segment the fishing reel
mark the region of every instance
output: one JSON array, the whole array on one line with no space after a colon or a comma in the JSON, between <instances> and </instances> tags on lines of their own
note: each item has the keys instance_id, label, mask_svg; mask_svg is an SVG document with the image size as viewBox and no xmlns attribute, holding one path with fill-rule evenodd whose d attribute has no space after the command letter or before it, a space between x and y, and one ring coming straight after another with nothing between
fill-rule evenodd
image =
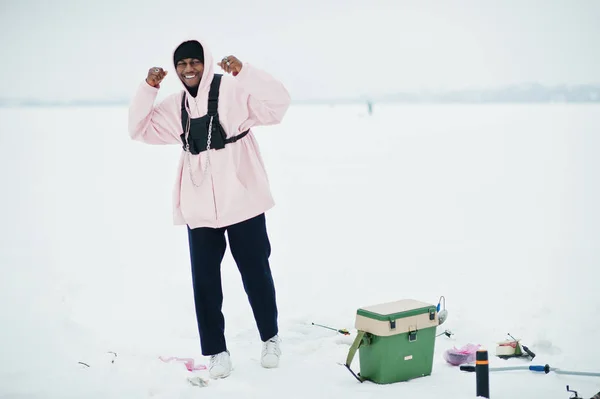
<instances>
[{"instance_id":1,"label":"fishing reel","mask_svg":"<svg viewBox=\"0 0 600 399\"><path fill-rule=\"evenodd\" d=\"M438 314L438 326L442 324L446 321L448 314L448 312L445 307L445 297L441 296L439 300L437 305L436 310ZM444 335L449 338L454 334L453 332L449 330L445 330L445 331L436 335L436 338L441 336ZM442 304L443 301L443 309L441 308Z\"/></svg>"},{"instance_id":2,"label":"fishing reel","mask_svg":"<svg viewBox=\"0 0 600 399\"><path fill-rule=\"evenodd\" d=\"M566 388L568 393L573 393L573 397L572 395L569 399L582 399L584 398L579 397L577 391L571 390L569 389L569 385L567 385Z\"/></svg>"},{"instance_id":3,"label":"fishing reel","mask_svg":"<svg viewBox=\"0 0 600 399\"><path fill-rule=\"evenodd\" d=\"M569 385L566 386L567 392L574 394L568 399L585 399L578 395L578 392L569 388ZM591 399L600 399L600 391L599 393L590 398Z\"/></svg>"},{"instance_id":4,"label":"fishing reel","mask_svg":"<svg viewBox=\"0 0 600 399\"><path fill-rule=\"evenodd\" d=\"M446 297L442 296L440 298L436 309L438 313L438 317L439 325L441 325L446 321L448 314L448 313L446 309L445 298ZM443 301L443 309L441 309L442 299Z\"/></svg>"}]
</instances>

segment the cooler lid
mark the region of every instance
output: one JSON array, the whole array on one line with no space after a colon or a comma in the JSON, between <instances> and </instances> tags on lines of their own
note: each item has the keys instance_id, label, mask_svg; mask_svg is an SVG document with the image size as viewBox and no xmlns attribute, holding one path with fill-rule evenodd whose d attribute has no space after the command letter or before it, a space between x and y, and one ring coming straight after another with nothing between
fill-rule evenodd
<instances>
[{"instance_id":1,"label":"cooler lid","mask_svg":"<svg viewBox=\"0 0 600 399\"><path fill-rule=\"evenodd\" d=\"M361 308L357 310L357 314L366 317L382 321L393 320L422 314L437 310L435 305L434 305L419 301L408 299L385 303Z\"/></svg>"}]
</instances>

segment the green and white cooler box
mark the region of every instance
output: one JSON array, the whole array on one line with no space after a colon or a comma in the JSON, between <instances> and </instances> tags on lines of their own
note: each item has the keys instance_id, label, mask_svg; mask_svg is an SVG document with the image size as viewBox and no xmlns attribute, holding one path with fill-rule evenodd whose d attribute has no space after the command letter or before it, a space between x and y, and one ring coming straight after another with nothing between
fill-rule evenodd
<instances>
[{"instance_id":1,"label":"green and white cooler box","mask_svg":"<svg viewBox=\"0 0 600 399\"><path fill-rule=\"evenodd\" d=\"M436 332L436 328L439 324L437 309L435 305L408 299L361 308L357 310L355 325L358 333L350 349L345 365L359 381L369 380L376 383L383 384L405 381L419 377L430 375L432 371ZM358 375L351 370L350 366L358 348L361 371Z\"/></svg>"}]
</instances>

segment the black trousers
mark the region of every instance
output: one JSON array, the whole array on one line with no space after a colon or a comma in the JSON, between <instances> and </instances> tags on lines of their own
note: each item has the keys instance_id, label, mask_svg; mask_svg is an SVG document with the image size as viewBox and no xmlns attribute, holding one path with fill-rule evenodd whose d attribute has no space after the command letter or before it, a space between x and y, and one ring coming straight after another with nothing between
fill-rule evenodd
<instances>
[{"instance_id":1,"label":"black trousers","mask_svg":"<svg viewBox=\"0 0 600 399\"><path fill-rule=\"evenodd\" d=\"M274 285L269 263L271 248L266 229L266 215L262 214L248 220L223 228L202 228L188 229L193 288L197 321L200 337L202 354L208 356L227 350L224 333L225 324L222 312L223 294L221 280L221 264L226 248L225 232L227 232L231 252L241 275L243 283L262 342L266 341L278 333L276 297Z\"/></svg>"}]
</instances>

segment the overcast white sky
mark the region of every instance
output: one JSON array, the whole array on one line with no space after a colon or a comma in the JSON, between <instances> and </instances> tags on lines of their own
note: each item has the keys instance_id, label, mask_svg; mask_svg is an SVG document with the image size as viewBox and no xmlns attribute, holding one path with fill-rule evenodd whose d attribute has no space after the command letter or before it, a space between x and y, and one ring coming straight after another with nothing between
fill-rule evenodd
<instances>
[{"instance_id":1,"label":"overcast white sky","mask_svg":"<svg viewBox=\"0 0 600 399\"><path fill-rule=\"evenodd\" d=\"M338 96L351 96L407 90L494 86L524 82L538 82L546 84L600 82L600 0L284 0L170 1L0 0L0 50L3 71L0 75L0 97L34 97L44 99L101 98L112 96L128 98L151 66L160 65L172 70L171 54L181 39L198 35L207 40L216 58L230 53L265 69L284 81L295 99ZM163 86L167 90L179 90L179 83L172 74Z\"/></svg>"}]
</instances>

